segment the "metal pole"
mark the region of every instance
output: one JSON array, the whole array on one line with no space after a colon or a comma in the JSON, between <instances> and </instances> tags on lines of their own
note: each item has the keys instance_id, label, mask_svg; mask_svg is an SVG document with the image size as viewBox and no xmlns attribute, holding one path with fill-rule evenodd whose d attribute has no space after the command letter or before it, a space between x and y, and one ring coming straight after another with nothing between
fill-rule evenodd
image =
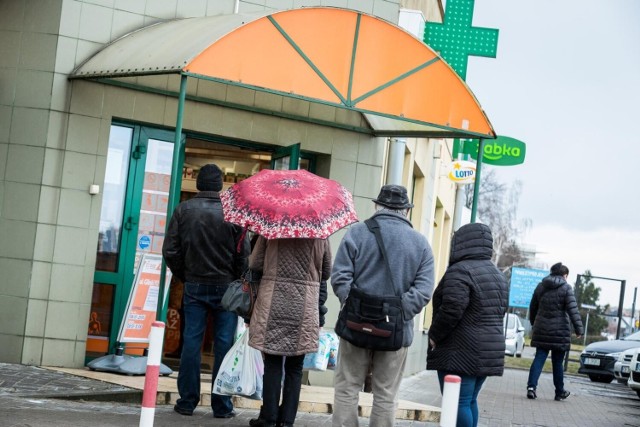
<instances>
[{"instance_id":1,"label":"metal pole","mask_svg":"<svg viewBox=\"0 0 640 427\"><path fill-rule=\"evenodd\" d=\"M618 322L616 335L616 339L620 339L620 332L623 316L623 311L624 297L626 285L626 280L621 280L621 290L619 303L618 314Z\"/></svg>"},{"instance_id":2,"label":"metal pole","mask_svg":"<svg viewBox=\"0 0 640 427\"><path fill-rule=\"evenodd\" d=\"M462 220L462 213L463 211L465 198L464 193L464 186L460 185L456 185L456 197L454 213L453 220L453 231L456 231L460 228Z\"/></svg>"},{"instance_id":3,"label":"metal pole","mask_svg":"<svg viewBox=\"0 0 640 427\"><path fill-rule=\"evenodd\" d=\"M636 327L635 328L636 323L635 323L637 318L636 317L636 312L635 312L637 293L638 289L637 286L634 290L634 293L632 307L631 315L633 324L632 325L632 331L636 332L635 331Z\"/></svg>"},{"instance_id":4,"label":"metal pole","mask_svg":"<svg viewBox=\"0 0 640 427\"><path fill-rule=\"evenodd\" d=\"M471 216L470 223L476 223L477 208L480 186L481 171L483 158L484 144L484 140L482 137L479 141L477 160L476 167L476 173L474 185L474 190L472 206Z\"/></svg>"},{"instance_id":5,"label":"metal pole","mask_svg":"<svg viewBox=\"0 0 640 427\"><path fill-rule=\"evenodd\" d=\"M581 300L582 289L582 286L577 286L582 284L581 278L583 274L577 274L576 283L575 287L576 291L575 297L578 304L580 304L584 301Z\"/></svg>"},{"instance_id":6,"label":"metal pole","mask_svg":"<svg viewBox=\"0 0 640 427\"><path fill-rule=\"evenodd\" d=\"M463 185L456 185L456 193L455 204L452 227L454 232L460 228L462 221L462 217L463 209L465 206L465 189L467 184ZM459 139L454 139L454 151L455 159L460 160L467 160L469 154L463 154L463 141Z\"/></svg>"},{"instance_id":7,"label":"metal pole","mask_svg":"<svg viewBox=\"0 0 640 427\"><path fill-rule=\"evenodd\" d=\"M590 309L588 309L588 310L585 323L584 337L583 346L587 347L586 346L586 342L588 333L588 325L589 321Z\"/></svg>"},{"instance_id":8,"label":"metal pole","mask_svg":"<svg viewBox=\"0 0 640 427\"><path fill-rule=\"evenodd\" d=\"M173 149L171 181L165 227L168 227L176 202L180 196L180 179L178 179L182 172L182 166L180 163L180 157L182 150L182 132L184 109L187 85L187 75L181 75L180 90L178 101L177 114ZM160 278L159 291L156 315L156 320L164 322L166 318L165 296L166 266L163 258Z\"/></svg>"},{"instance_id":9,"label":"metal pole","mask_svg":"<svg viewBox=\"0 0 640 427\"><path fill-rule=\"evenodd\" d=\"M406 142L404 139L390 138L389 140L390 144L389 149L389 160L386 184L402 185L402 179L404 160Z\"/></svg>"}]
</instances>

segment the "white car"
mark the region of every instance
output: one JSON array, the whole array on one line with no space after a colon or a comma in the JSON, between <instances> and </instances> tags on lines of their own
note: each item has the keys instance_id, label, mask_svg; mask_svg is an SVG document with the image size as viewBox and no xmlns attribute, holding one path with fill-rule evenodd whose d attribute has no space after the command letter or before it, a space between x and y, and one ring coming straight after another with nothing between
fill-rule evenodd
<instances>
[{"instance_id":1,"label":"white car","mask_svg":"<svg viewBox=\"0 0 640 427\"><path fill-rule=\"evenodd\" d=\"M503 322L505 337L505 354L512 356L521 357L524 347L524 333L525 329L520 319L516 314L508 313Z\"/></svg>"},{"instance_id":2,"label":"white car","mask_svg":"<svg viewBox=\"0 0 640 427\"><path fill-rule=\"evenodd\" d=\"M636 348L632 356L630 363L630 375L628 379L627 385L636 392L640 399L640 348Z\"/></svg>"},{"instance_id":3,"label":"white car","mask_svg":"<svg viewBox=\"0 0 640 427\"><path fill-rule=\"evenodd\" d=\"M630 366L633 355L637 348L631 348L620 353L617 360L614 365L614 375L618 383L626 384L629 378L630 374Z\"/></svg>"}]
</instances>

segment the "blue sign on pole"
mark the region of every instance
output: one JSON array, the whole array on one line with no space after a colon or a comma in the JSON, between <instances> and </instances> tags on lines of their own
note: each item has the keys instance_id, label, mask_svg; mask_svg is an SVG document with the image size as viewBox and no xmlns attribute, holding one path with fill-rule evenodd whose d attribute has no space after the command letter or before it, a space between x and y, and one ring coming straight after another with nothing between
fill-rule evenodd
<instances>
[{"instance_id":1,"label":"blue sign on pole","mask_svg":"<svg viewBox=\"0 0 640 427\"><path fill-rule=\"evenodd\" d=\"M530 302L534 291L537 286L549 273L545 270L529 269L513 267L511 273L509 300L509 306L514 307L529 308Z\"/></svg>"}]
</instances>

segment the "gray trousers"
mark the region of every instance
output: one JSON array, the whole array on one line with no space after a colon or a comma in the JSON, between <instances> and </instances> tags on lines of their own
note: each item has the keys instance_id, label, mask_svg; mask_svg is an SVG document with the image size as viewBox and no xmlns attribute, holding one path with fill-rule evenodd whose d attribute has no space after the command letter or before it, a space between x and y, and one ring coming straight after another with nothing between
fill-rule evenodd
<instances>
[{"instance_id":1,"label":"gray trousers","mask_svg":"<svg viewBox=\"0 0 640 427\"><path fill-rule=\"evenodd\" d=\"M355 346L343 339L340 339L334 384L334 403L332 421L332 427L358 427L358 407L359 393L362 389L368 371L369 361L373 359L372 376L373 405L369 423L370 427L392 427L395 422L395 413L397 405L397 395L403 375L409 347L404 347L396 351L372 351Z\"/></svg>"}]
</instances>

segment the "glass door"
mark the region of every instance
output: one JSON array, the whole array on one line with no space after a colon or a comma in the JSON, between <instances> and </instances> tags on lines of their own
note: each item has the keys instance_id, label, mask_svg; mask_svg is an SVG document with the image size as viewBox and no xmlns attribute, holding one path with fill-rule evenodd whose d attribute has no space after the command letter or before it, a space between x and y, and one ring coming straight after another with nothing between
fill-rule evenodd
<instances>
[{"instance_id":1,"label":"glass door","mask_svg":"<svg viewBox=\"0 0 640 427\"><path fill-rule=\"evenodd\" d=\"M137 269L144 253L161 254L165 231L172 167L174 133L136 126L114 125L111 128L100 222L93 295L87 343L87 357L94 357L113 352Z\"/></svg>"},{"instance_id":2,"label":"glass door","mask_svg":"<svg viewBox=\"0 0 640 427\"><path fill-rule=\"evenodd\" d=\"M315 168L315 156L311 154L301 152L300 143L298 143L286 147L282 147L275 150L271 156L271 169L276 170L292 170L303 169L314 172Z\"/></svg>"},{"instance_id":3,"label":"glass door","mask_svg":"<svg viewBox=\"0 0 640 427\"><path fill-rule=\"evenodd\" d=\"M295 170L299 169L300 161L300 142L286 147L282 147L278 149L273 153L271 161L271 165L272 169L277 170Z\"/></svg>"}]
</instances>

